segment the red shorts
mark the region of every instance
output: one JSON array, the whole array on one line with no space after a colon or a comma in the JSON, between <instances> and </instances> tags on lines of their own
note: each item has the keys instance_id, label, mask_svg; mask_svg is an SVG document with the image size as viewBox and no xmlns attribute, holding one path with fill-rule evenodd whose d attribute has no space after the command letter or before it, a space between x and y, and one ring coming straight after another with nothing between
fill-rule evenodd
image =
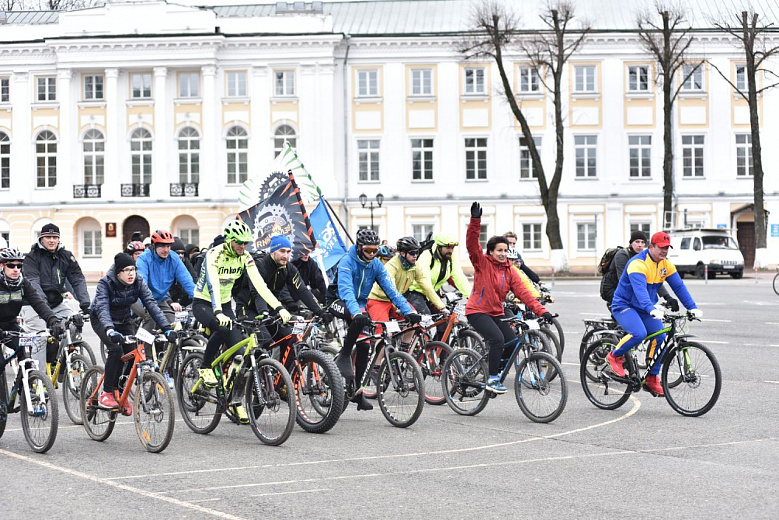
<instances>
[{"instance_id":1,"label":"red shorts","mask_svg":"<svg viewBox=\"0 0 779 520\"><path fill-rule=\"evenodd\" d=\"M374 321L379 321L383 322L390 321L390 319L403 319L403 317L394 306L392 302L387 302L368 299L366 308L370 317Z\"/></svg>"}]
</instances>

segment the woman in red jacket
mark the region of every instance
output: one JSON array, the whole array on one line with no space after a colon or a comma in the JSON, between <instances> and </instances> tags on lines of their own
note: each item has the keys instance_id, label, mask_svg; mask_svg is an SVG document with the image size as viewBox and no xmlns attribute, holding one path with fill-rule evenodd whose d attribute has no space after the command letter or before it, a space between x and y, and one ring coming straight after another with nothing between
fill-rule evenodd
<instances>
[{"instance_id":1,"label":"woman in red jacket","mask_svg":"<svg viewBox=\"0 0 779 520\"><path fill-rule=\"evenodd\" d=\"M474 202L471 207L471 218L466 235L466 245L474 271L473 289L466 307L466 315L470 324L482 336L489 347L489 378L486 385L487 389L497 394L504 394L507 390L498 377L501 357L505 344L515 339L516 335L508 323L500 320L505 317L503 303L507 293L511 291L537 315L548 319L552 315L530 294L507 258L508 248L508 240L502 236L494 236L488 240L485 255L482 251L479 241L482 210L478 202Z\"/></svg>"}]
</instances>

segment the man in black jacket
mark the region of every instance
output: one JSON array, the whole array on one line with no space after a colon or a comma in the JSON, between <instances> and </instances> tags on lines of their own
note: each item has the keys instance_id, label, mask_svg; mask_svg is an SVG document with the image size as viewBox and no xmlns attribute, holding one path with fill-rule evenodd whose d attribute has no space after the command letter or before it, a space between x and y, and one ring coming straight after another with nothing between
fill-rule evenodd
<instances>
[{"instance_id":1,"label":"man in black jacket","mask_svg":"<svg viewBox=\"0 0 779 520\"><path fill-rule=\"evenodd\" d=\"M317 299L320 304L324 304L324 296L326 292L326 287L323 275L317 263L311 260L308 251L303 251L300 257L292 262L299 272L304 285L308 287Z\"/></svg>"}]
</instances>

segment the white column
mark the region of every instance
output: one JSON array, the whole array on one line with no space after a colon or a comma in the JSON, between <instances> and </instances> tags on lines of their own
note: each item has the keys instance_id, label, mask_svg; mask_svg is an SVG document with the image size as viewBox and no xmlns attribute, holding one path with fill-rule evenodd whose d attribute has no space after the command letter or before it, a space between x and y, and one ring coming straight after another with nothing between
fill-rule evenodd
<instances>
[{"instance_id":1,"label":"white column","mask_svg":"<svg viewBox=\"0 0 779 520\"><path fill-rule=\"evenodd\" d=\"M71 86L72 74L72 69L58 69L57 98L59 102L59 120L57 154L57 186L60 199L68 200L72 199L73 184L83 184L84 180L82 169L76 166L76 160L79 156L77 150L81 149L77 133L77 126L74 121L75 99L73 99Z\"/></svg>"},{"instance_id":2,"label":"white column","mask_svg":"<svg viewBox=\"0 0 779 520\"><path fill-rule=\"evenodd\" d=\"M217 118L221 111L217 109L220 102L217 96L215 85L216 75L216 65L207 65L200 68L203 80L202 103L202 137L200 145L201 150L200 165L200 176L199 197L204 198L220 198L226 178L226 173L217 158L222 140L221 131L222 126Z\"/></svg>"},{"instance_id":3,"label":"white column","mask_svg":"<svg viewBox=\"0 0 779 520\"><path fill-rule=\"evenodd\" d=\"M258 175L263 177L269 173L269 166L273 160L271 143L269 138L270 126L270 110L269 99L271 94L268 80L269 68L265 65L259 64L252 66L250 73L249 95L251 99L251 122L248 161L249 165L248 175L252 177Z\"/></svg>"},{"instance_id":4,"label":"white column","mask_svg":"<svg viewBox=\"0 0 779 520\"><path fill-rule=\"evenodd\" d=\"M102 200L109 201L120 199L120 183L129 182L126 169L121 167L120 156L121 147L126 144L126 125L120 115L126 113L123 109L125 101L119 94L118 84L119 70L115 68L105 69L106 87L105 91L106 111L105 135L104 182L102 189Z\"/></svg>"},{"instance_id":5,"label":"white column","mask_svg":"<svg viewBox=\"0 0 779 520\"><path fill-rule=\"evenodd\" d=\"M316 109L312 123L313 127L305 130L306 134L317 133L313 148L317 162L317 171L309 171L325 195L331 199L336 199L340 194L338 188L343 179L336 177L336 172L342 172L343 166L343 152L344 118L341 112L336 111L338 101L334 98L337 96L334 84L336 67L331 63L317 65L317 74L313 79L314 83L310 85L311 91L306 97L306 103L312 103ZM322 122L330 122L332 132L320 132ZM312 107L301 104L301 113L310 111ZM310 143L306 149L312 149Z\"/></svg>"},{"instance_id":6,"label":"white column","mask_svg":"<svg viewBox=\"0 0 779 520\"><path fill-rule=\"evenodd\" d=\"M152 180L150 195L150 199L168 199L170 182L176 182L178 178L174 181L169 174L168 161L169 154L167 153L168 145L172 141L171 132L167 119L168 108L167 83L168 68L164 67L157 67L153 68L154 82L154 130L153 153Z\"/></svg>"},{"instance_id":7,"label":"white column","mask_svg":"<svg viewBox=\"0 0 779 520\"><path fill-rule=\"evenodd\" d=\"M31 76L26 72L14 72L10 93L10 100L13 107L12 116L11 155L10 162L12 171L10 188L11 196L8 202L15 203L19 200L33 201L33 192L37 176L34 160L34 138L31 134L31 114L30 99L31 87L29 83Z\"/></svg>"}]
</instances>

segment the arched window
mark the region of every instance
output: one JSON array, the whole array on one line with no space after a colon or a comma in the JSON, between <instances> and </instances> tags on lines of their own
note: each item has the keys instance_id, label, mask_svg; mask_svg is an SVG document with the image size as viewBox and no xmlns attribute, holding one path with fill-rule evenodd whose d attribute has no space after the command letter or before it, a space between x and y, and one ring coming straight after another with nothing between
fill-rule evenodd
<instances>
[{"instance_id":1,"label":"arched window","mask_svg":"<svg viewBox=\"0 0 779 520\"><path fill-rule=\"evenodd\" d=\"M96 184L101 185L104 181L104 164L105 142L104 136L99 130L91 129L85 133L83 141L84 163L84 184Z\"/></svg>"},{"instance_id":2,"label":"arched window","mask_svg":"<svg viewBox=\"0 0 779 520\"><path fill-rule=\"evenodd\" d=\"M152 175L152 136L150 132L143 128L137 128L131 135L131 144L130 142L131 156L132 184L150 184Z\"/></svg>"},{"instance_id":3,"label":"arched window","mask_svg":"<svg viewBox=\"0 0 779 520\"><path fill-rule=\"evenodd\" d=\"M239 184L245 182L248 177L248 138L247 133L241 126L234 126L229 128L226 136L227 158L227 184Z\"/></svg>"},{"instance_id":4,"label":"arched window","mask_svg":"<svg viewBox=\"0 0 779 520\"><path fill-rule=\"evenodd\" d=\"M179 159L179 182L184 183L199 183L199 150L200 136L196 129L189 127L185 127L179 133L178 139Z\"/></svg>"},{"instance_id":5,"label":"arched window","mask_svg":"<svg viewBox=\"0 0 779 520\"><path fill-rule=\"evenodd\" d=\"M100 258L102 255L102 231L100 223L96 220L91 218L84 218L79 222L78 227L81 245L81 255L85 258Z\"/></svg>"},{"instance_id":6,"label":"arched window","mask_svg":"<svg viewBox=\"0 0 779 520\"><path fill-rule=\"evenodd\" d=\"M37 175L36 186L40 188L56 187L57 153L57 138L51 131L45 130L38 134L36 141L36 169Z\"/></svg>"},{"instance_id":7,"label":"arched window","mask_svg":"<svg viewBox=\"0 0 779 520\"><path fill-rule=\"evenodd\" d=\"M277 128L274 137L274 157L276 157L284 150L284 143L286 140L293 149L297 147L297 137L294 129L288 125L282 125Z\"/></svg>"},{"instance_id":8,"label":"arched window","mask_svg":"<svg viewBox=\"0 0 779 520\"><path fill-rule=\"evenodd\" d=\"M10 137L4 132L0 132L0 188L5 189L10 188Z\"/></svg>"}]
</instances>

